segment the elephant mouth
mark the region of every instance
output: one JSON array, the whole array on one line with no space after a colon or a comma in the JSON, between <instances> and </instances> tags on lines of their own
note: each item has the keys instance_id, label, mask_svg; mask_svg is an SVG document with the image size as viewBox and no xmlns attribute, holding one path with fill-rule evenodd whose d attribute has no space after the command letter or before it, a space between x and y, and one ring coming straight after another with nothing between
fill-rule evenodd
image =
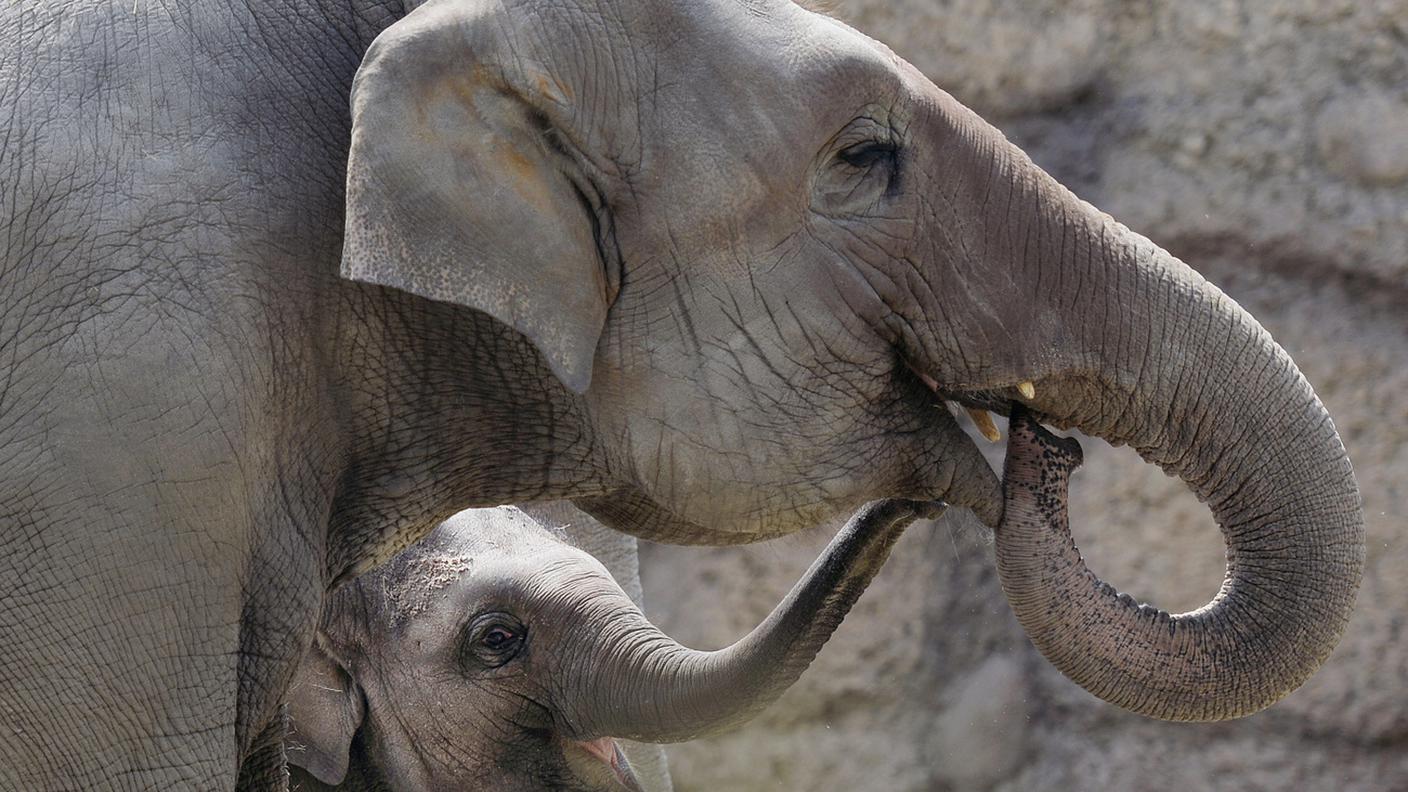
<instances>
[{"instance_id":1,"label":"elephant mouth","mask_svg":"<svg viewBox=\"0 0 1408 792\"><path fill-rule=\"evenodd\" d=\"M938 390L935 394L949 402L958 405L972 416L976 413L995 413L1005 417L1010 417L1015 400L1001 391L954 391ZM990 417L984 418L974 417L975 423L990 422ZM1031 386L1034 394L1034 384L1024 383Z\"/></svg>"},{"instance_id":2,"label":"elephant mouth","mask_svg":"<svg viewBox=\"0 0 1408 792\"><path fill-rule=\"evenodd\" d=\"M1035 382L1025 381L988 389L964 390L946 387L914 365L907 364L907 369L930 393L937 407L946 409L956 422L958 413L966 414L979 435L991 444L1003 440L992 414L1010 418L1015 406L1020 405L1034 421L1062 426L1066 423L1055 416L1043 412L1037 402L1037 386ZM991 528L995 528L1001 516L1002 506L1001 501L969 503L947 498L952 505L966 506ZM965 433L974 453L974 457L981 457L981 446L969 433ZM995 477L991 469L968 472L972 477L980 479ZM956 491L965 490L956 479L951 488Z\"/></svg>"},{"instance_id":3,"label":"elephant mouth","mask_svg":"<svg viewBox=\"0 0 1408 792\"><path fill-rule=\"evenodd\" d=\"M945 405L953 405L967 412L983 435L994 442L1000 438L993 436L989 428L993 426L989 413L996 413L1005 417L1009 416L1014 402L1022 403L1039 416L1038 408L1032 403L1036 396L1036 384L1031 380L1015 383L1009 387L978 390L959 390L947 388L911 364L908 369Z\"/></svg>"},{"instance_id":4,"label":"elephant mouth","mask_svg":"<svg viewBox=\"0 0 1408 792\"><path fill-rule=\"evenodd\" d=\"M574 750L585 754L608 770L612 778L613 787L624 792L642 792L642 788L617 740L607 737L589 741L569 741L568 745Z\"/></svg>"}]
</instances>

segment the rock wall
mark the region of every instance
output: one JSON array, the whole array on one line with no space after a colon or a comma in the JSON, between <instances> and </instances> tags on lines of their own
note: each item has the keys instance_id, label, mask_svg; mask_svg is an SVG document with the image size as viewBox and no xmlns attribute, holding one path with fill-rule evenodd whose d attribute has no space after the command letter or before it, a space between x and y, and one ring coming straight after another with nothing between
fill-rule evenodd
<instances>
[{"instance_id":1,"label":"rock wall","mask_svg":"<svg viewBox=\"0 0 1408 792\"><path fill-rule=\"evenodd\" d=\"M1370 552L1356 616L1335 656L1306 686L1263 714L1215 725L1164 724L1130 716L1091 698L1051 669L1027 643L1001 596L985 531L964 514L911 527L892 560L805 677L781 702L741 732L670 749L677 790L1340 790L1408 790L1408 572L1408 233L1408 0L1291 0L1130 3L1117 0L838 0L833 12L889 45L995 124L1074 191L1181 256L1245 305L1294 356L1333 414L1355 464L1365 502ZM1100 577L1171 610L1194 608L1213 596L1222 574L1222 546L1215 524L1185 488L1127 451L1086 439L1087 463L1074 482L1072 521L1083 552ZM744 549L642 548L647 609L671 633L700 647L727 644L762 618L825 544L830 529Z\"/></svg>"}]
</instances>

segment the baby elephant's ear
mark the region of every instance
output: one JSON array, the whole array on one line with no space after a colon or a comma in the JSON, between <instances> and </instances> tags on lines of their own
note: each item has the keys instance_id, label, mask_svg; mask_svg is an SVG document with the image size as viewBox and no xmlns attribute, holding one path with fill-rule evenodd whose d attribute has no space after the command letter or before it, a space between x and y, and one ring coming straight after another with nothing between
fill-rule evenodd
<instances>
[{"instance_id":1,"label":"baby elephant's ear","mask_svg":"<svg viewBox=\"0 0 1408 792\"><path fill-rule=\"evenodd\" d=\"M365 710L362 692L347 671L315 643L305 656L296 672L288 698L288 707L291 724L290 736L286 742L288 762L306 770L320 782L333 786L342 783L348 769L351 740L362 722Z\"/></svg>"},{"instance_id":2,"label":"baby elephant's ear","mask_svg":"<svg viewBox=\"0 0 1408 792\"><path fill-rule=\"evenodd\" d=\"M574 392L583 393L590 384L593 360L609 307L609 285L596 230L599 217L562 147L553 143L558 133L546 110L567 101L545 70L495 38L503 20L487 19L483 4L429 3L382 32L364 58L352 91L352 133L347 174L343 276L477 309L522 333L540 352L555 375Z\"/></svg>"}]
</instances>

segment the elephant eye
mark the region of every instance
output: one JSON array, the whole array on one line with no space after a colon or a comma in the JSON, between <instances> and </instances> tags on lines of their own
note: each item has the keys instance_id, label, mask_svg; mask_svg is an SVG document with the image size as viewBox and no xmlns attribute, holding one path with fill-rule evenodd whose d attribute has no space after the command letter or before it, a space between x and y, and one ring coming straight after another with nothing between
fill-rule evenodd
<instances>
[{"instance_id":1,"label":"elephant eye","mask_svg":"<svg viewBox=\"0 0 1408 792\"><path fill-rule=\"evenodd\" d=\"M481 638L480 641L482 645L491 650L499 651L516 639L516 635L507 628L499 626L491 627Z\"/></svg>"},{"instance_id":2,"label":"elephant eye","mask_svg":"<svg viewBox=\"0 0 1408 792\"><path fill-rule=\"evenodd\" d=\"M860 169L866 169L878 164L892 162L897 153L897 148L893 143L884 141L865 141L848 147L838 152L837 157L846 164L852 167Z\"/></svg>"},{"instance_id":3,"label":"elephant eye","mask_svg":"<svg viewBox=\"0 0 1408 792\"><path fill-rule=\"evenodd\" d=\"M473 619L466 630L462 651L465 661L476 667L496 668L504 665L516 658L522 651L526 643L527 627L511 614L500 612L483 613Z\"/></svg>"},{"instance_id":4,"label":"elephant eye","mask_svg":"<svg viewBox=\"0 0 1408 792\"><path fill-rule=\"evenodd\" d=\"M813 207L824 214L856 217L880 210L883 200L898 195L902 157L899 142L892 131L867 118L854 122L826 147L829 152L821 162L813 187Z\"/></svg>"}]
</instances>

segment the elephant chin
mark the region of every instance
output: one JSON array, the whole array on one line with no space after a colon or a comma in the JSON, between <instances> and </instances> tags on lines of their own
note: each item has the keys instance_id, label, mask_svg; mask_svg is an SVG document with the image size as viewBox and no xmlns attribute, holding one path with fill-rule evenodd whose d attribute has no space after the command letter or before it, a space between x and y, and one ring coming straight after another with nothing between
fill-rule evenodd
<instances>
[{"instance_id":1,"label":"elephant chin","mask_svg":"<svg viewBox=\"0 0 1408 792\"><path fill-rule=\"evenodd\" d=\"M786 536L796 530L822 524L857 504L818 502L807 508L800 508L787 515L788 519L755 524L746 530L722 530L716 525L702 525L664 506L639 489L627 486L602 495L574 499L573 503L608 527L650 541L680 545L723 546L751 543ZM863 499L892 498L939 502L971 510L989 529L997 527L1003 508L1001 483L978 447L946 413L929 457L906 481L897 484L892 491L862 493Z\"/></svg>"},{"instance_id":2,"label":"elephant chin","mask_svg":"<svg viewBox=\"0 0 1408 792\"><path fill-rule=\"evenodd\" d=\"M788 525L779 530L725 531L688 520L657 503L645 493L633 488L623 488L604 495L575 499L573 504L610 528L650 541L680 545L719 546L735 545L767 540L789 534Z\"/></svg>"},{"instance_id":3,"label":"elephant chin","mask_svg":"<svg viewBox=\"0 0 1408 792\"><path fill-rule=\"evenodd\" d=\"M948 468L950 474L932 490L907 493L902 497L928 498L940 500L949 505L968 509L985 525L992 529L997 527L1002 516L1003 502L1001 481L988 464L978 444L959 429L955 421L954 431L962 436L962 445L955 451L951 446L945 454L955 460Z\"/></svg>"},{"instance_id":4,"label":"elephant chin","mask_svg":"<svg viewBox=\"0 0 1408 792\"><path fill-rule=\"evenodd\" d=\"M948 505L969 509L987 528L996 529L1002 517L1004 505L1002 482L989 465L977 441L964 432L952 416L959 411L966 412L987 442L997 442L1001 437L989 413L1008 414L1011 402L1003 398L1002 391L980 392L950 392L914 365L905 365L907 374L920 382L929 399L925 409L940 416L939 440L936 453L944 470L938 481L930 480L928 471L920 471L915 491L886 496L941 500Z\"/></svg>"}]
</instances>

